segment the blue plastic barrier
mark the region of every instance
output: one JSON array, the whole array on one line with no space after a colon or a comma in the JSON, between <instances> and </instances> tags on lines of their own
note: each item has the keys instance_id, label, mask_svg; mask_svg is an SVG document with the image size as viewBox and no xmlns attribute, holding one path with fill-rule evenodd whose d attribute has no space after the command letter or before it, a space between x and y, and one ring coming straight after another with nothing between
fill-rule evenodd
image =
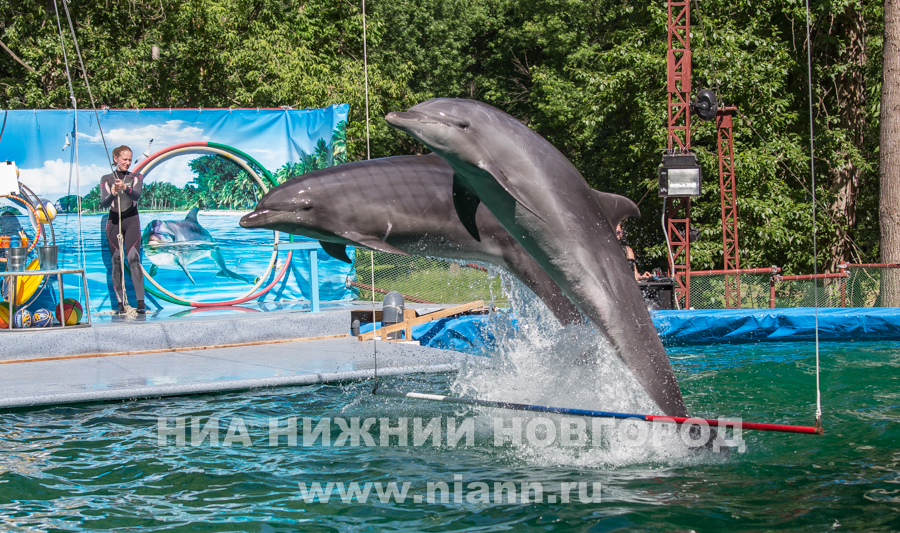
<instances>
[{"instance_id":1,"label":"blue plastic barrier","mask_svg":"<svg viewBox=\"0 0 900 533\"><path fill-rule=\"evenodd\" d=\"M811 341L815 339L815 308L792 308L786 309L661 311L650 313L663 342L667 345L737 343L769 341ZM900 308L819 308L819 338L823 341L879 340L900 339ZM497 340L485 314L459 317L439 319L413 328L413 338L425 346L454 350L481 355L490 350ZM366 324L360 331L371 331L371 324Z\"/></svg>"}]
</instances>

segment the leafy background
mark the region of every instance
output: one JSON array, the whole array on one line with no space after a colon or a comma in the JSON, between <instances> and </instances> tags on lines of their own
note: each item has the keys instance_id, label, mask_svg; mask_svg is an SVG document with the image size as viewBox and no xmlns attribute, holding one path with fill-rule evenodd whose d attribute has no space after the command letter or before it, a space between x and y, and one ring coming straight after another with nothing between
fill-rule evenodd
<instances>
[{"instance_id":1,"label":"leafy background","mask_svg":"<svg viewBox=\"0 0 900 533\"><path fill-rule=\"evenodd\" d=\"M383 114L438 96L477 98L507 111L543 135L572 160L592 186L639 200L643 219L628 223L629 238L644 268L665 265L665 245L660 223L662 204L655 192L655 175L665 143L665 100L666 2L625 0L370 0L367 4L369 102L372 157L424 152L425 148L387 126ZM367 156L361 3L338 0L107 0L100 2L73 0L69 5L97 103L122 108L169 107L318 107L345 102L352 106L341 156L353 161ZM812 271L812 214L808 153L810 142L804 2L793 0L697 0L692 4L694 89L713 88L725 103L737 105L741 113L734 123L742 267L783 266L788 274ZM870 0L812 0L813 111L817 181L820 268L832 268L840 261L878 261L878 127L883 19L881 3ZM0 106L7 108L65 108L70 103L52 0L16 0L0 4L0 39L28 68L0 49ZM693 269L722 268L722 249L714 124L694 122L693 140L705 174L703 196L693 202L693 223L702 233L692 248ZM80 105L87 105L87 93L62 13L66 47ZM277 170L282 177L311 167L303 167ZM160 47L160 60L151 59L151 46ZM174 191L158 191L161 198L174 197ZM200 158L198 167L217 164Z\"/></svg>"}]
</instances>

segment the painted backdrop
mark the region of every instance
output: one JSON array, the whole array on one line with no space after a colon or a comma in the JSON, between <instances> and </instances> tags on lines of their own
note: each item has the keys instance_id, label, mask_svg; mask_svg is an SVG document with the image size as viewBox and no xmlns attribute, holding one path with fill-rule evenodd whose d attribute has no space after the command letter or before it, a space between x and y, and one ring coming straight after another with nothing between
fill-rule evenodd
<instances>
[{"instance_id":1,"label":"painted backdrop","mask_svg":"<svg viewBox=\"0 0 900 533\"><path fill-rule=\"evenodd\" d=\"M78 150L76 162L74 126L76 112L63 110L7 111L5 131L0 142L0 161L14 160L20 170L19 179L40 197L55 204L60 213L54 224L61 265L74 266L84 263L88 272L91 304L98 311L110 310L109 254L103 231L106 210L99 207L99 179L111 171L98 124L102 126L108 151L121 144L132 148L135 165L172 145L195 143L224 148L233 158L199 150L185 150L169 158L154 158L155 165L145 175L144 190L139 205L145 243L153 232L188 228L185 218L196 208L199 227L181 237L184 243L159 253L146 246L142 263L164 290L193 301L225 301L245 295L264 276L261 286L267 287L284 265L287 253L281 251L271 272L266 273L272 254L273 232L240 228L238 221L243 214L252 210L262 192L260 185L235 161L243 162L270 187L302 173L346 162L345 131L348 106L344 104L313 110L256 109L226 110L111 110L78 112ZM271 291L249 303L310 298L308 254L296 252L284 276ZM356 277L351 266L319 253L320 299L325 300L350 300L354 295L345 282ZM30 222L13 203L0 201L0 212L16 215L27 234L34 233ZM185 308L148 294L148 307L178 310ZM66 282L67 291L76 290L74 277ZM80 234L77 210L79 197L82 211ZM79 258L79 234L83 243L84 259Z\"/></svg>"}]
</instances>

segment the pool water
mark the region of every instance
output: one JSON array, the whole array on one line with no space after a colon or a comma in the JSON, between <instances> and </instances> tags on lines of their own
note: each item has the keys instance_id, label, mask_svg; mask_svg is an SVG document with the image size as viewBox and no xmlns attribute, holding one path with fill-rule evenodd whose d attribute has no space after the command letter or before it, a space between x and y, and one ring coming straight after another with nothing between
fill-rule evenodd
<instances>
[{"instance_id":1,"label":"pool water","mask_svg":"<svg viewBox=\"0 0 900 533\"><path fill-rule=\"evenodd\" d=\"M900 342L823 344L821 350L825 436L745 432L745 453L716 454L691 452L674 446L658 451L626 446L575 447L497 444L479 421L491 416L512 417L517 415L444 404L371 395L371 381L262 390L248 392L6 411L0 422L0 514L4 530L35 531L104 530L131 531L599 531L624 530L900 530ZM702 417L742 416L744 420L809 425L813 422L815 350L812 344L770 344L670 348L670 354L690 412ZM342 502L336 494L327 501L304 501L299 483L409 482L411 492L424 493L427 483L521 482L539 482L548 493L562 482L601 482L600 502L549 503L490 503L461 501ZM332 423L330 447L320 441L304 446L290 447L282 436L278 446L269 446L269 420L274 417L283 428L291 416L313 420L385 418L395 427L402 418L478 419L472 445L402 446L392 438L387 446L334 445L342 430ZM521 398L585 404L574 389L556 399L534 395L596 371L589 365L556 364L557 375L547 375L551 364L501 353L493 363L474 362L456 375L419 375L381 380L384 388L492 396L509 386L501 375L515 375ZM177 446L173 436L165 447L158 444L158 416L174 427L175 417L219 418L219 444L231 425L238 437L232 446ZM601 380L596 390L617 389L617 396L641 396L628 386ZM533 387L521 376L542 371ZM643 399L616 400L638 409ZM380 421L368 432L378 439ZM602 379L614 366L589 377ZM239 442L245 434L252 446Z\"/></svg>"}]
</instances>

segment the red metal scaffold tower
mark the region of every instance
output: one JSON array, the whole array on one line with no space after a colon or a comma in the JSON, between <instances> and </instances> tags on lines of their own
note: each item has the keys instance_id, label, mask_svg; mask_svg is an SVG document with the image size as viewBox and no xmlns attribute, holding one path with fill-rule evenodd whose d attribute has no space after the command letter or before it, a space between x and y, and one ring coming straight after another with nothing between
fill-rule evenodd
<instances>
[{"instance_id":1,"label":"red metal scaffold tower","mask_svg":"<svg viewBox=\"0 0 900 533\"><path fill-rule=\"evenodd\" d=\"M668 95L667 148L670 154L691 153L691 91L690 0L668 0L668 14L667 89ZM724 271L738 271L739 265L736 189L732 124L736 106L726 106L715 111L720 185L724 264ZM676 298L684 308L690 308L690 225L691 197L670 197L666 217L666 228L669 246L670 274L676 281ZM739 308L741 304L740 283L739 274L725 274L725 296L727 308ZM717 105L715 95L704 89L699 96L715 110ZM708 120L712 118L709 107L701 108L700 117Z\"/></svg>"},{"instance_id":2,"label":"red metal scaffold tower","mask_svg":"<svg viewBox=\"0 0 900 533\"><path fill-rule=\"evenodd\" d=\"M719 108L716 117L718 153L721 200L722 233L724 256L724 271L740 269L739 262L738 232L737 223L738 219L736 197L736 180L734 166L733 133L732 127L733 115L738 109L733 106ZM725 299L727 308L741 308L740 282L739 274L725 274Z\"/></svg>"},{"instance_id":3,"label":"red metal scaffold tower","mask_svg":"<svg viewBox=\"0 0 900 533\"><path fill-rule=\"evenodd\" d=\"M668 40L667 63L668 116L667 127L667 146L669 153L687 153L691 145L690 115L691 69L690 32L690 0L668 0L668 15L667 28ZM691 201L689 197L681 198L671 198L666 215L666 229L668 233L670 274L675 280L676 298L683 308L690 308L690 247L689 238Z\"/></svg>"}]
</instances>

